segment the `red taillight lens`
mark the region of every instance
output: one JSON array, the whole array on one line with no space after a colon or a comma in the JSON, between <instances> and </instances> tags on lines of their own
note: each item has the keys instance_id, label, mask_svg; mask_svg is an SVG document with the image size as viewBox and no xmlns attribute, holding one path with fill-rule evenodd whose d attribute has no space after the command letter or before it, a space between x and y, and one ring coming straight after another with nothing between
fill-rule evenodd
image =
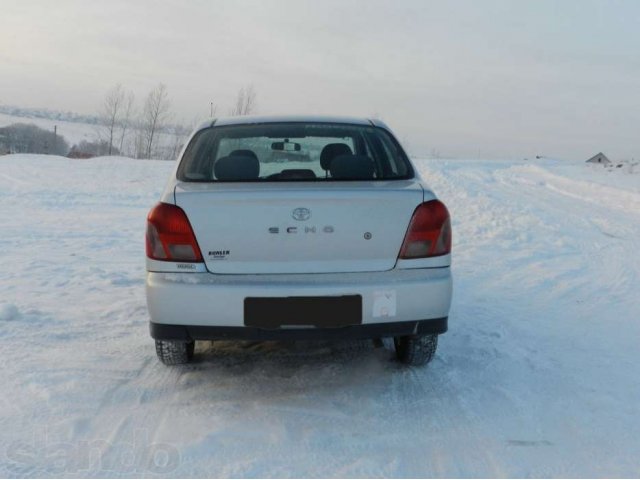
<instances>
[{"instance_id":1,"label":"red taillight lens","mask_svg":"<svg viewBox=\"0 0 640 480\"><path fill-rule=\"evenodd\" d=\"M202 262L203 258L187 216L181 208L171 204L159 203L149 213L147 219L146 246L146 254L150 259L178 262Z\"/></svg>"},{"instance_id":2,"label":"red taillight lens","mask_svg":"<svg viewBox=\"0 0 640 480\"><path fill-rule=\"evenodd\" d=\"M449 214L445 205L441 202L437 200L432 200L419 205L413 215L402 246L400 251L399 258L404 259L412 259L438 256L450 253L451 247L452 234Z\"/></svg>"}]
</instances>

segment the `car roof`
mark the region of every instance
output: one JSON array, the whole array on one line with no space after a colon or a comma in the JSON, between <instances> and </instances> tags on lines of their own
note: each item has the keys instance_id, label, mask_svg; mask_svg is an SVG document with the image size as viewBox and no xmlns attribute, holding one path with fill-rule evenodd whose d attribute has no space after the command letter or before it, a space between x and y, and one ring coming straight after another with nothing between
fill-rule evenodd
<instances>
[{"instance_id":1,"label":"car roof","mask_svg":"<svg viewBox=\"0 0 640 480\"><path fill-rule=\"evenodd\" d=\"M267 116L257 115L249 115L245 116L238 116L215 118L209 120L200 125L199 129L206 128L214 125L217 126L270 123L294 123L298 122L305 123L335 123L359 125L373 125L389 129L382 121L375 119L370 119L359 117L337 116L303 115L271 115Z\"/></svg>"}]
</instances>

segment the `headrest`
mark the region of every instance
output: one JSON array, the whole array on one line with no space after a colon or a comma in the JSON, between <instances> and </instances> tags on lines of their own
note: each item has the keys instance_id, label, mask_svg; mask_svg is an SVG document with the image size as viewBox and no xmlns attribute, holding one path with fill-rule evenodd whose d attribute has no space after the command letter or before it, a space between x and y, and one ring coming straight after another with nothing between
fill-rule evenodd
<instances>
[{"instance_id":1,"label":"headrest","mask_svg":"<svg viewBox=\"0 0 640 480\"><path fill-rule=\"evenodd\" d=\"M333 144L328 144L323 148L321 152L320 159L321 167L325 170L330 170L332 160L336 157L340 155L352 155L353 153L350 147L343 143L331 143Z\"/></svg>"},{"instance_id":2,"label":"headrest","mask_svg":"<svg viewBox=\"0 0 640 480\"><path fill-rule=\"evenodd\" d=\"M240 150L235 150L231 152L228 156L233 157L238 156L242 156L251 157L257 159L258 159L257 155L252 150L246 149L238 149Z\"/></svg>"},{"instance_id":3,"label":"headrest","mask_svg":"<svg viewBox=\"0 0 640 480\"><path fill-rule=\"evenodd\" d=\"M227 156L217 160L214 166L214 173L217 180L228 181L232 181L253 180L259 178L260 165L258 159L250 156Z\"/></svg>"},{"instance_id":4,"label":"headrest","mask_svg":"<svg viewBox=\"0 0 640 480\"><path fill-rule=\"evenodd\" d=\"M374 166L372 161L368 156L360 155L341 155L333 159L330 169L331 177L335 179L340 179L363 180L373 179L374 173Z\"/></svg>"}]
</instances>

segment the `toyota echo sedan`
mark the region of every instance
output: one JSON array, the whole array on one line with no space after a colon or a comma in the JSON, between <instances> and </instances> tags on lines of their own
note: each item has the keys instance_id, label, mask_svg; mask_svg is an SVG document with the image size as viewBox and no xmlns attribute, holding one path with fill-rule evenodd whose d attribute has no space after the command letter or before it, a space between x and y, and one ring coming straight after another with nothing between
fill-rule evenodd
<instances>
[{"instance_id":1,"label":"toyota echo sedan","mask_svg":"<svg viewBox=\"0 0 640 480\"><path fill-rule=\"evenodd\" d=\"M450 271L452 234L449 213L419 175L389 128L379 120L317 117L244 117L210 120L193 132L157 205L148 214L146 235L147 297L151 332L159 359L168 365L190 362L197 340L393 339L398 360L411 366L429 363L436 351L438 335L446 332L453 284Z\"/></svg>"}]
</instances>

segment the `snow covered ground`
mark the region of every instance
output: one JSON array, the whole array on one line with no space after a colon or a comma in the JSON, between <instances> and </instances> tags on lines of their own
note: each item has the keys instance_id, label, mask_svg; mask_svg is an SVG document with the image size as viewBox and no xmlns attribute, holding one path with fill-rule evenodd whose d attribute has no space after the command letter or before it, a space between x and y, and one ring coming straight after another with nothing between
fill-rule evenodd
<instances>
[{"instance_id":1,"label":"snow covered ground","mask_svg":"<svg viewBox=\"0 0 640 480\"><path fill-rule=\"evenodd\" d=\"M640 174L548 161L417 161L419 168L451 210L454 219L455 291L449 331L441 340L437 357L427 368L407 369L394 362L390 348L375 348L367 342L344 344L200 344L194 365L167 369L156 360L152 340L148 337L144 287L143 236L146 212L159 195L173 164L166 162L105 158L75 161L57 157L15 155L0 157L0 247L2 266L0 281L0 476L373 476L640 476L640 443Z\"/></svg>"}]
</instances>

